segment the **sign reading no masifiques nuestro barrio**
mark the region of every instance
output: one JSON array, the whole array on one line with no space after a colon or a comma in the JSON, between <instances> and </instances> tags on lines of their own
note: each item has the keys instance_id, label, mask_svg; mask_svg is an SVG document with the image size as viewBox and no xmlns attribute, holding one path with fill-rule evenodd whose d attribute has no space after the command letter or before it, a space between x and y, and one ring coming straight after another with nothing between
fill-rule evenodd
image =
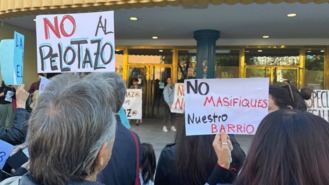
<instances>
[{"instance_id":1,"label":"sign reading no masifiques nuestro barrio","mask_svg":"<svg viewBox=\"0 0 329 185\"><path fill-rule=\"evenodd\" d=\"M255 134L257 128L261 121L268 113L269 81L267 78L250 78L246 79L201 79L185 80L185 117L186 135L201 135L214 134L218 133L222 130L229 134L234 134L251 135Z\"/></svg>"}]
</instances>

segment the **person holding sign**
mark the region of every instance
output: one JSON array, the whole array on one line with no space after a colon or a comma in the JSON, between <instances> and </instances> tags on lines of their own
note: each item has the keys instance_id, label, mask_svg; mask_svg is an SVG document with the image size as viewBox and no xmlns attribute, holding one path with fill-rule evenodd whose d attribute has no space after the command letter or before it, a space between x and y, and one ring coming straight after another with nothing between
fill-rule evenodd
<instances>
[{"instance_id":1,"label":"person holding sign","mask_svg":"<svg viewBox=\"0 0 329 185\"><path fill-rule=\"evenodd\" d=\"M327 142L329 139L329 123L323 119L308 112L301 112L297 110L280 110L269 114L264 118L257 131L243 167L236 180L233 184L236 185L325 185L329 184L329 174L327 170L329 163L329 146ZM220 174L227 173L227 166L219 164L218 163L209 179L208 184L213 185L220 184L221 180ZM215 150L221 151L221 155L232 155L230 150L221 150L221 146L214 145ZM220 155L217 155L218 159L226 165L230 159L228 156L224 161L220 160Z\"/></svg>"},{"instance_id":2,"label":"person holding sign","mask_svg":"<svg viewBox=\"0 0 329 185\"><path fill-rule=\"evenodd\" d=\"M74 75L65 74L55 77L49 84L40 97L29 122L28 145L30 157L30 164L29 173L21 177L11 178L7 179L0 184L45 185L100 185L96 180L97 175L107 164L111 157L112 149L115 137L116 123L115 116L112 110L112 102L106 100L111 99L110 86L103 80L99 79L97 82L86 79L81 80L80 78Z\"/></svg>"},{"instance_id":3,"label":"person holding sign","mask_svg":"<svg viewBox=\"0 0 329 185\"><path fill-rule=\"evenodd\" d=\"M169 128L174 132L176 132L176 127L175 127L173 122L175 122L173 119L173 113L171 113L171 107L174 101L174 85L172 82L171 77L167 78L167 83L166 87L165 87L163 92L164 100L166 104L165 107L164 124L163 128L163 132L168 132L168 128Z\"/></svg>"},{"instance_id":4,"label":"person holding sign","mask_svg":"<svg viewBox=\"0 0 329 185\"><path fill-rule=\"evenodd\" d=\"M26 109L26 101L29 95L30 94L26 92L24 88L24 85L21 86L16 89L16 105L17 107L13 124L11 127L7 128L1 128L0 131L0 139L1 139L9 143L14 145L23 143L25 139L27 127L27 122L29 118L29 114Z\"/></svg>"},{"instance_id":5,"label":"person holding sign","mask_svg":"<svg viewBox=\"0 0 329 185\"><path fill-rule=\"evenodd\" d=\"M123 120L119 117L118 113L121 108L125 100L126 90L125 83L119 75L115 73L92 73L84 78L88 79L90 81L99 83L99 81L104 81L107 85L109 87L108 94L110 98L106 100L112 107L112 111L116 113L116 117L117 125L115 136L115 141L113 145L111 160L101 173L100 172L97 178L98 182L100 182L106 185L130 185L134 184L139 181L139 171L136 169L139 169L139 149L140 142L137 134L132 131L128 130L122 123Z\"/></svg>"},{"instance_id":6,"label":"person holding sign","mask_svg":"<svg viewBox=\"0 0 329 185\"><path fill-rule=\"evenodd\" d=\"M201 185L206 183L218 161L216 157L216 152L213 148L214 135L192 136L185 136L186 130L184 125L179 124L176 140L176 143L167 145L161 152L157 167L155 179L155 185ZM218 174L221 179L220 183L232 183L241 167L245 158L245 154L234 136L230 135L227 139L231 143L232 154L230 153L232 159L228 164L228 173Z\"/></svg>"}]
</instances>

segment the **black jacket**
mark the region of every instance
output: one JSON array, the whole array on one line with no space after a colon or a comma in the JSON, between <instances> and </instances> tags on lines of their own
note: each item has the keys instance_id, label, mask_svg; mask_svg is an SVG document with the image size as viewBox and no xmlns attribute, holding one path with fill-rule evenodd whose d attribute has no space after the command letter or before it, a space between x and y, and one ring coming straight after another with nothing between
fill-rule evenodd
<instances>
[{"instance_id":1,"label":"black jacket","mask_svg":"<svg viewBox=\"0 0 329 185\"><path fill-rule=\"evenodd\" d=\"M119 118L117 116L117 125L116 136L113 147L112 154L111 158L108 164L102 172L98 176L97 180L102 183L106 185L135 185L136 171L137 158L136 151L136 145L132 136L132 132L123 126ZM138 143L139 146L139 140Z\"/></svg>"},{"instance_id":2,"label":"black jacket","mask_svg":"<svg viewBox=\"0 0 329 185\"><path fill-rule=\"evenodd\" d=\"M16 110L15 117L13 125L11 128L1 128L0 131L0 139L5 141L13 145L15 145L23 143L25 140L27 129L27 124L30 114L24 109L19 108L17 109Z\"/></svg>"},{"instance_id":3,"label":"black jacket","mask_svg":"<svg viewBox=\"0 0 329 185\"><path fill-rule=\"evenodd\" d=\"M187 183L180 182L179 178L177 174L176 165L176 144L170 144L165 147L161 152L157 167L155 179L155 185L184 185ZM218 183L223 181L228 182L232 182L236 176L241 167L246 156L244 152L237 141L234 136L230 136L233 147L231 169L228 171L222 170L218 170L217 165L218 164L214 164L214 169L209 169L210 172L213 171L213 174L220 174L219 178L214 175L209 174L209 183L212 185L219 179L220 180Z\"/></svg>"}]
</instances>

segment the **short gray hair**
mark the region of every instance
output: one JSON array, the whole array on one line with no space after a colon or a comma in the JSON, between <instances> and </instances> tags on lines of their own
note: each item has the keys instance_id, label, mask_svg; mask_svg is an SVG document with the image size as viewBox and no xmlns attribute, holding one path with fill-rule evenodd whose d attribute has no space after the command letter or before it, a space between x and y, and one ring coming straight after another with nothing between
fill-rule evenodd
<instances>
[{"instance_id":1,"label":"short gray hair","mask_svg":"<svg viewBox=\"0 0 329 185\"><path fill-rule=\"evenodd\" d=\"M32 113L29 124L28 139L30 158L30 171L32 176L39 184L52 185L63 185L72 179L82 179L94 173L95 171L95 160L103 144L114 142L116 122L112 108L112 103L113 98L106 83L101 80L95 83L87 79L80 79L77 75L65 74L54 77L43 93L39 97L38 103Z\"/></svg>"},{"instance_id":2,"label":"short gray hair","mask_svg":"<svg viewBox=\"0 0 329 185\"><path fill-rule=\"evenodd\" d=\"M96 83L101 79L106 83L109 89L113 95L114 95L114 99L115 103L113 106L113 111L118 113L123 104L125 100L126 92L126 88L125 83L119 75L113 72L108 72L110 73L92 73L85 77L87 79L95 82Z\"/></svg>"}]
</instances>

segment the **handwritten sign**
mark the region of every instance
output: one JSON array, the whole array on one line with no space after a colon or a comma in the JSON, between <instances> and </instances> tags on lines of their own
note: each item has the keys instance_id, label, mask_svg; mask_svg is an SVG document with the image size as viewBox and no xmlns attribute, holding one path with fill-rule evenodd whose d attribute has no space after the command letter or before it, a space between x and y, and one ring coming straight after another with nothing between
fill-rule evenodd
<instances>
[{"instance_id":1,"label":"handwritten sign","mask_svg":"<svg viewBox=\"0 0 329 185\"><path fill-rule=\"evenodd\" d=\"M215 134L221 132L222 130L229 134L251 135L255 134L257 128L261 121L268 113L269 80L266 78L250 78L246 79L201 79L185 80L185 119L186 135L202 135Z\"/></svg>"},{"instance_id":2,"label":"handwritten sign","mask_svg":"<svg viewBox=\"0 0 329 185\"><path fill-rule=\"evenodd\" d=\"M71 72L104 72L115 71L115 64L114 59L115 53L114 30L114 15L113 11L109 11L105 12L71 14L41 15L36 17L37 43L37 51L38 73Z\"/></svg>"},{"instance_id":3,"label":"handwritten sign","mask_svg":"<svg viewBox=\"0 0 329 185\"><path fill-rule=\"evenodd\" d=\"M329 121L329 90L314 90L313 92L310 100L306 101L308 106L308 112L309 112L321 117L326 120Z\"/></svg>"},{"instance_id":4,"label":"handwritten sign","mask_svg":"<svg viewBox=\"0 0 329 185\"><path fill-rule=\"evenodd\" d=\"M176 113L182 113L180 114L184 113L185 104L184 101L184 83L177 83L176 82L175 87L174 101L171 107L171 112Z\"/></svg>"},{"instance_id":5,"label":"handwritten sign","mask_svg":"<svg viewBox=\"0 0 329 185\"><path fill-rule=\"evenodd\" d=\"M1 41L0 44L0 58L1 74L3 79L7 85L18 85L23 84L23 69L24 47L24 35L21 34L17 32L14 32L14 39L6 39Z\"/></svg>"},{"instance_id":6,"label":"handwritten sign","mask_svg":"<svg viewBox=\"0 0 329 185\"><path fill-rule=\"evenodd\" d=\"M125 99L125 103L124 101L123 108L125 109L128 119L134 119L139 120L137 119L142 119L142 89L127 89L127 93Z\"/></svg>"},{"instance_id":7,"label":"handwritten sign","mask_svg":"<svg viewBox=\"0 0 329 185\"><path fill-rule=\"evenodd\" d=\"M0 140L0 168L1 170L4 166L6 162L14 148L14 146L2 140Z\"/></svg>"}]
</instances>

